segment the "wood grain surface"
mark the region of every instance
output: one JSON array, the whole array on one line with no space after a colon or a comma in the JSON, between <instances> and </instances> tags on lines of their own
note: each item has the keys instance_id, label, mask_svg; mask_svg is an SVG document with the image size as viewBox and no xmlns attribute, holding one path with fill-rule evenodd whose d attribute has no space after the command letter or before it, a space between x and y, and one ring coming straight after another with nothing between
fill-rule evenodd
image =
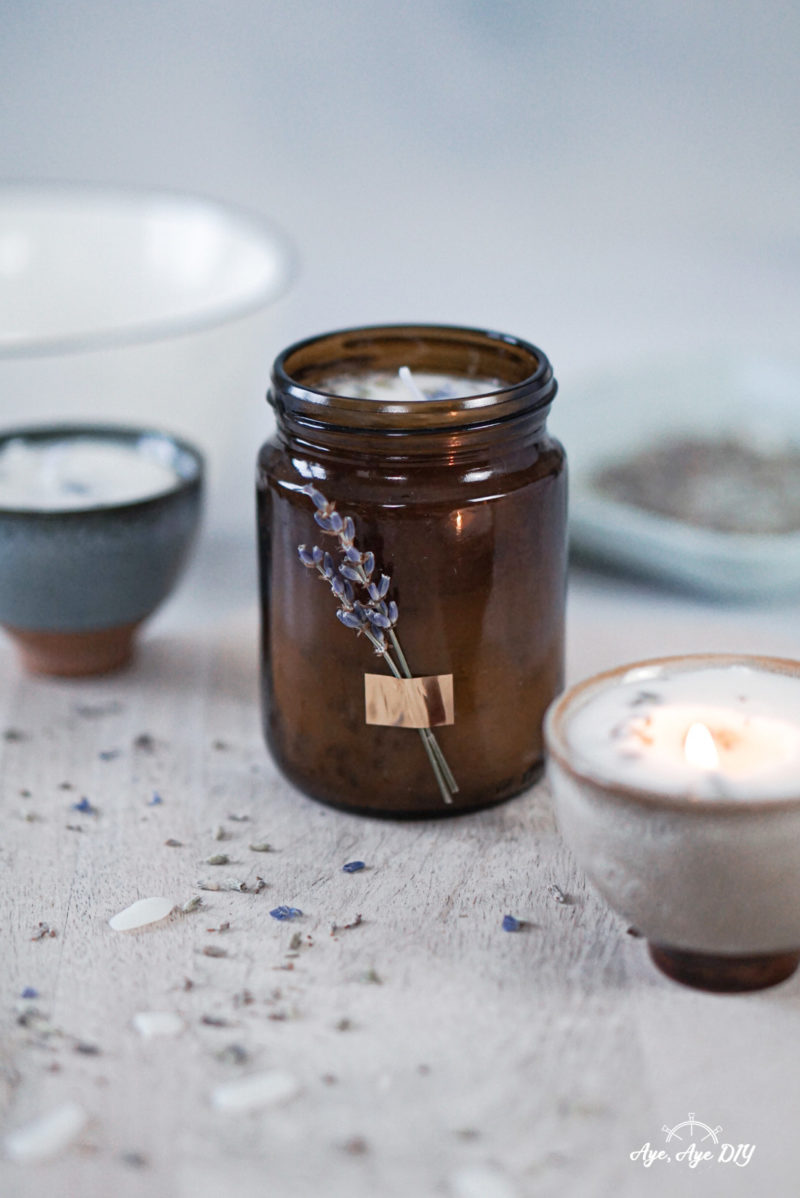
<instances>
[{"instance_id":1,"label":"wood grain surface","mask_svg":"<svg viewBox=\"0 0 800 1198\"><path fill-rule=\"evenodd\" d=\"M85 1109L89 1122L75 1143L47 1163L0 1162L3 1198L204 1198L273 1196L494 1198L794 1194L800 1170L795 1124L800 1102L800 979L764 993L730 998L693 993L661 978L636 940L589 888L558 836L544 785L492 811L438 822L388 822L337 813L300 796L277 774L262 744L257 705L257 614L244 581L237 603L225 598L225 570L208 562L194 570L190 594L148 632L132 669L105 679L70 682L23 678L7 645L0 650L2 969L0 1089L5 1135L71 1099ZM577 574L571 599L571 675L674 648L761 648L797 654L795 611L724 612ZM661 1149L665 1132L692 1112L732 1142L757 1145L750 1165L644 1166L629 1155L647 1142ZM217 1086L264 1071L281 1071L296 1082L296 1095L258 1111L217 1110L210 1099ZM163 894L179 905L199 894L202 908L132 933L113 932L107 920L136 899ZM177 1012L186 1025L179 1035L144 1040L131 1021L144 1010ZM303 910L295 920L278 923L268 912L282 903ZM199 890L198 883L230 880L248 890ZM501 930L508 913L525 922L518 933ZM341 867L355 858L367 867L349 875ZM34 940L43 922L57 934ZM26 986L40 996L20 1003ZM95 811L75 810L85 796ZM269 853L248 848L267 840Z\"/></svg>"}]
</instances>

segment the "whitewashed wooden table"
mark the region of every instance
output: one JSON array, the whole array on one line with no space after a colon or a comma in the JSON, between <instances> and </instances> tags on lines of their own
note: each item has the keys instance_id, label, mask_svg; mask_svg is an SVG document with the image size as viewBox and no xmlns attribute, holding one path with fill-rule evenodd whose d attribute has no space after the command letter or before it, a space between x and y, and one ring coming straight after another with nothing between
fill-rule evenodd
<instances>
[{"instance_id":1,"label":"whitewashed wooden table","mask_svg":"<svg viewBox=\"0 0 800 1198\"><path fill-rule=\"evenodd\" d=\"M1 1093L5 1136L70 1101L79 1104L88 1120L73 1144L46 1162L1 1161L0 1192L7 1198L197 1198L450 1196L469 1198L796 1194L800 1185L800 977L761 994L720 998L668 983L649 963L644 947L593 894L558 837L544 785L497 809L460 819L405 823L370 820L335 812L301 797L276 772L262 744L257 703L257 621L250 547L208 545L178 597L146 634L135 667L113 678L68 683L23 678L5 642L0 648L3 940ZM720 608L611 579L576 574L569 611L569 677L649 654L705 649L761 651L800 656L798 607ZM666 1132L692 1115L720 1131L720 1141L757 1145L749 1165L656 1163L647 1169L629 1156L647 1142L662 1150ZM218 1111L210 1099L219 1086L263 1071L289 1075L294 1095L257 1111ZM114 933L107 919L138 898L162 894L181 904L199 893L203 908L137 933ZM185 1025L179 1034L146 1040L131 1022L142 1011L174 1011ZM248 892L198 891L198 879L244 880ZM282 902L303 909L301 920L279 924L267 912ZM506 912L527 921L519 934L500 930ZM341 866L356 857L369 868L350 875ZM220 851L231 857L228 867L203 864ZM275 851L255 853L247 845L266 838ZM86 795L96 814L73 809ZM553 901L551 883L570 899ZM41 923L56 933L36 940Z\"/></svg>"}]
</instances>

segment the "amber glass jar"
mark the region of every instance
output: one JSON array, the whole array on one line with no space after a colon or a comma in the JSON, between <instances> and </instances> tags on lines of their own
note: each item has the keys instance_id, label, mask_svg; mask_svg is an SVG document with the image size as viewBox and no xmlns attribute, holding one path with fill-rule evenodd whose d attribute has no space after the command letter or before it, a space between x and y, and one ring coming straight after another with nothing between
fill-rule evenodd
<instances>
[{"instance_id":1,"label":"amber glass jar","mask_svg":"<svg viewBox=\"0 0 800 1198\"><path fill-rule=\"evenodd\" d=\"M562 685L565 572L566 480L564 451L546 431L546 418L557 387L548 359L536 347L512 337L464 328L419 325L375 327L332 333L296 344L277 357L268 398L276 412L277 432L258 455L257 483L263 648L263 712L266 741L285 776L309 795L340 808L386 816L428 816L458 813L506 800L537 778L543 766L542 716ZM444 713L435 702L429 729L368 723L364 675L452 678L452 723L437 724ZM456 379L455 389L475 390L474 380L493 380L488 391L459 398L363 398L333 393L337 379L365 377L376 371L396 376L402 366L419 379L435 373ZM392 667L376 650L375 636L392 650L395 636L409 670ZM442 787L441 758L459 789ZM365 570L373 582L372 599L364 585Z\"/></svg>"}]
</instances>

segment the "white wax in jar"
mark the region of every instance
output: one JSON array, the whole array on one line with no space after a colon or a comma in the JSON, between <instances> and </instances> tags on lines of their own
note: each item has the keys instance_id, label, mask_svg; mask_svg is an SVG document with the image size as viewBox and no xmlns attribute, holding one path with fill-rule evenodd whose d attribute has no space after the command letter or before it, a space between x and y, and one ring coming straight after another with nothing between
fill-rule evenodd
<instances>
[{"instance_id":1,"label":"white wax in jar","mask_svg":"<svg viewBox=\"0 0 800 1198\"><path fill-rule=\"evenodd\" d=\"M800 677L738 664L701 667L654 666L634 669L591 695L567 719L566 734L573 766L601 781L694 799L726 798L756 800L800 795ZM699 724L701 735L687 735Z\"/></svg>"},{"instance_id":2,"label":"white wax in jar","mask_svg":"<svg viewBox=\"0 0 800 1198\"><path fill-rule=\"evenodd\" d=\"M171 490L180 476L166 458L173 453L169 443L153 436L142 437L138 444L87 435L48 440L13 438L0 447L0 508L49 511L76 510L136 501Z\"/></svg>"},{"instance_id":3,"label":"white wax in jar","mask_svg":"<svg viewBox=\"0 0 800 1198\"><path fill-rule=\"evenodd\" d=\"M366 371L355 374L335 374L316 384L316 389L340 396L393 403L406 403L417 398L398 372L384 371ZM416 370L412 372L413 383L425 400L437 400L463 398L502 390L507 385L496 378L461 376Z\"/></svg>"}]
</instances>

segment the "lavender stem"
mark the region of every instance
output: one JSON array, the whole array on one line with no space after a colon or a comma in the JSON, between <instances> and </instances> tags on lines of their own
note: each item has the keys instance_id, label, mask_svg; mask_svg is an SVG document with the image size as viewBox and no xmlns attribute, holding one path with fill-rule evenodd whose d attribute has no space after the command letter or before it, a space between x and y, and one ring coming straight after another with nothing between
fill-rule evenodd
<instances>
[{"instance_id":1,"label":"lavender stem","mask_svg":"<svg viewBox=\"0 0 800 1198\"><path fill-rule=\"evenodd\" d=\"M436 737L430 728L420 730L423 739L430 750L436 757L450 793L455 795L459 790L459 786L446 760ZM395 632L393 628L388 631L393 647L406 678L413 677Z\"/></svg>"}]
</instances>

